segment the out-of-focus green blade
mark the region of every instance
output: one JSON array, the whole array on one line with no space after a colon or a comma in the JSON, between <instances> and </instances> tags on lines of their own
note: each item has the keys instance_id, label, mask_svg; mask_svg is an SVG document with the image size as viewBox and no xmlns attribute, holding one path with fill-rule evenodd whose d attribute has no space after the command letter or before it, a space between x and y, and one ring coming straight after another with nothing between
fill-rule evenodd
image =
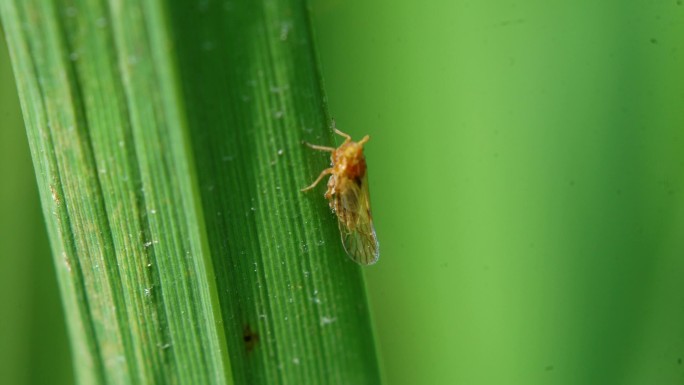
<instances>
[{"instance_id":1,"label":"out-of-focus green blade","mask_svg":"<svg viewBox=\"0 0 684 385\"><path fill-rule=\"evenodd\" d=\"M373 214L383 254L376 268L368 270L368 287L388 382L394 385L423 384L559 384L679 384L684 382L684 145L684 4L680 1L537 1L411 1L315 0L314 7L327 89L338 126L354 136L369 134L373 138L365 150L370 172Z\"/></svg>"}]
</instances>

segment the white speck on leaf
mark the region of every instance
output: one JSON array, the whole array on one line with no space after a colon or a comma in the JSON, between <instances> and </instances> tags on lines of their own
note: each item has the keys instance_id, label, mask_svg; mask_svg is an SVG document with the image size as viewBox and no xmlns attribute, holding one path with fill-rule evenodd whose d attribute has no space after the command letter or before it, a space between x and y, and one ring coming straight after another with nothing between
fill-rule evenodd
<instances>
[{"instance_id":1,"label":"white speck on leaf","mask_svg":"<svg viewBox=\"0 0 684 385\"><path fill-rule=\"evenodd\" d=\"M290 21L286 21L281 23L280 36L280 40L282 41L286 41L289 35L289 33L292 27L292 23Z\"/></svg>"},{"instance_id":2,"label":"white speck on leaf","mask_svg":"<svg viewBox=\"0 0 684 385\"><path fill-rule=\"evenodd\" d=\"M272 93L276 94L280 94L289 89L289 85L287 84L286 84L282 86L275 86L271 85L268 90Z\"/></svg>"},{"instance_id":3,"label":"white speck on leaf","mask_svg":"<svg viewBox=\"0 0 684 385\"><path fill-rule=\"evenodd\" d=\"M292 360L293 364L295 365L299 365L300 363L300 362L299 358L295 357Z\"/></svg>"}]
</instances>

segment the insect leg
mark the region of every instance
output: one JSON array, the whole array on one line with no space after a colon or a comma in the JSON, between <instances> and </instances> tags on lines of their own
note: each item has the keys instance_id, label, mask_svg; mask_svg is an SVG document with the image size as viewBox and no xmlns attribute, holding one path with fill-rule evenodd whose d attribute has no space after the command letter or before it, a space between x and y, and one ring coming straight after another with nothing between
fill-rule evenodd
<instances>
[{"instance_id":1,"label":"insect leg","mask_svg":"<svg viewBox=\"0 0 684 385\"><path fill-rule=\"evenodd\" d=\"M351 141L351 136L341 131L336 128L333 128L335 133L345 138L345 142L343 143L347 143Z\"/></svg>"},{"instance_id":2,"label":"insect leg","mask_svg":"<svg viewBox=\"0 0 684 385\"><path fill-rule=\"evenodd\" d=\"M341 131L336 128L336 123L335 119L332 119L332 128L334 132L341 136L345 138L345 142L343 143L347 143L351 141L351 136Z\"/></svg>"},{"instance_id":3,"label":"insect leg","mask_svg":"<svg viewBox=\"0 0 684 385\"><path fill-rule=\"evenodd\" d=\"M333 171L332 167L327 169L323 170L314 182L309 186L300 190L302 192L303 192L307 191L313 188L327 175L331 174Z\"/></svg>"},{"instance_id":4,"label":"insect leg","mask_svg":"<svg viewBox=\"0 0 684 385\"><path fill-rule=\"evenodd\" d=\"M307 146L313 149L317 150L331 152L333 152L337 149L331 147L316 145L306 142L303 143L307 145Z\"/></svg>"}]
</instances>

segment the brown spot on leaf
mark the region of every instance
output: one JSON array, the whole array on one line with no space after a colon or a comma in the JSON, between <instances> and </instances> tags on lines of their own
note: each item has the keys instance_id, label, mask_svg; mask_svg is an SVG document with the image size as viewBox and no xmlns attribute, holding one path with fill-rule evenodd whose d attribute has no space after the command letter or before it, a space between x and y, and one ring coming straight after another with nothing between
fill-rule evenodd
<instances>
[{"instance_id":1,"label":"brown spot on leaf","mask_svg":"<svg viewBox=\"0 0 684 385\"><path fill-rule=\"evenodd\" d=\"M251 329L250 325L246 325L243 330L243 340L246 349L248 353L255 349L259 341L259 336L257 332Z\"/></svg>"},{"instance_id":2,"label":"brown spot on leaf","mask_svg":"<svg viewBox=\"0 0 684 385\"><path fill-rule=\"evenodd\" d=\"M70 260L69 259L66 253L67 252L62 252L63 261L64 261L66 268L68 272L71 272L72 269Z\"/></svg>"},{"instance_id":3,"label":"brown spot on leaf","mask_svg":"<svg viewBox=\"0 0 684 385\"><path fill-rule=\"evenodd\" d=\"M51 192L52 198L55 203L57 207L59 207L61 203L56 187L54 185L50 184L49 187Z\"/></svg>"}]
</instances>

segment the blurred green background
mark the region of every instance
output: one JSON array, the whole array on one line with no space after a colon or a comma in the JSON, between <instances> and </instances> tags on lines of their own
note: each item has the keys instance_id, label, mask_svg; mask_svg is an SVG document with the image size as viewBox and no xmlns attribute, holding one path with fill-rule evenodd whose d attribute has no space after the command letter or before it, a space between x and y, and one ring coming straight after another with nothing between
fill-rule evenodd
<instances>
[{"instance_id":1,"label":"blurred green background","mask_svg":"<svg viewBox=\"0 0 684 385\"><path fill-rule=\"evenodd\" d=\"M381 246L381 262L365 270L386 384L684 384L684 50L684 6L681 1L453 1L411 2L407 1L313 0L313 18L331 110L340 128L356 137L368 133L373 137L367 147L374 215ZM0 51L1 177L0 295L5 306L0 317L0 371L13 384L71 383L70 368L55 282L14 87L4 45Z\"/></svg>"}]
</instances>

